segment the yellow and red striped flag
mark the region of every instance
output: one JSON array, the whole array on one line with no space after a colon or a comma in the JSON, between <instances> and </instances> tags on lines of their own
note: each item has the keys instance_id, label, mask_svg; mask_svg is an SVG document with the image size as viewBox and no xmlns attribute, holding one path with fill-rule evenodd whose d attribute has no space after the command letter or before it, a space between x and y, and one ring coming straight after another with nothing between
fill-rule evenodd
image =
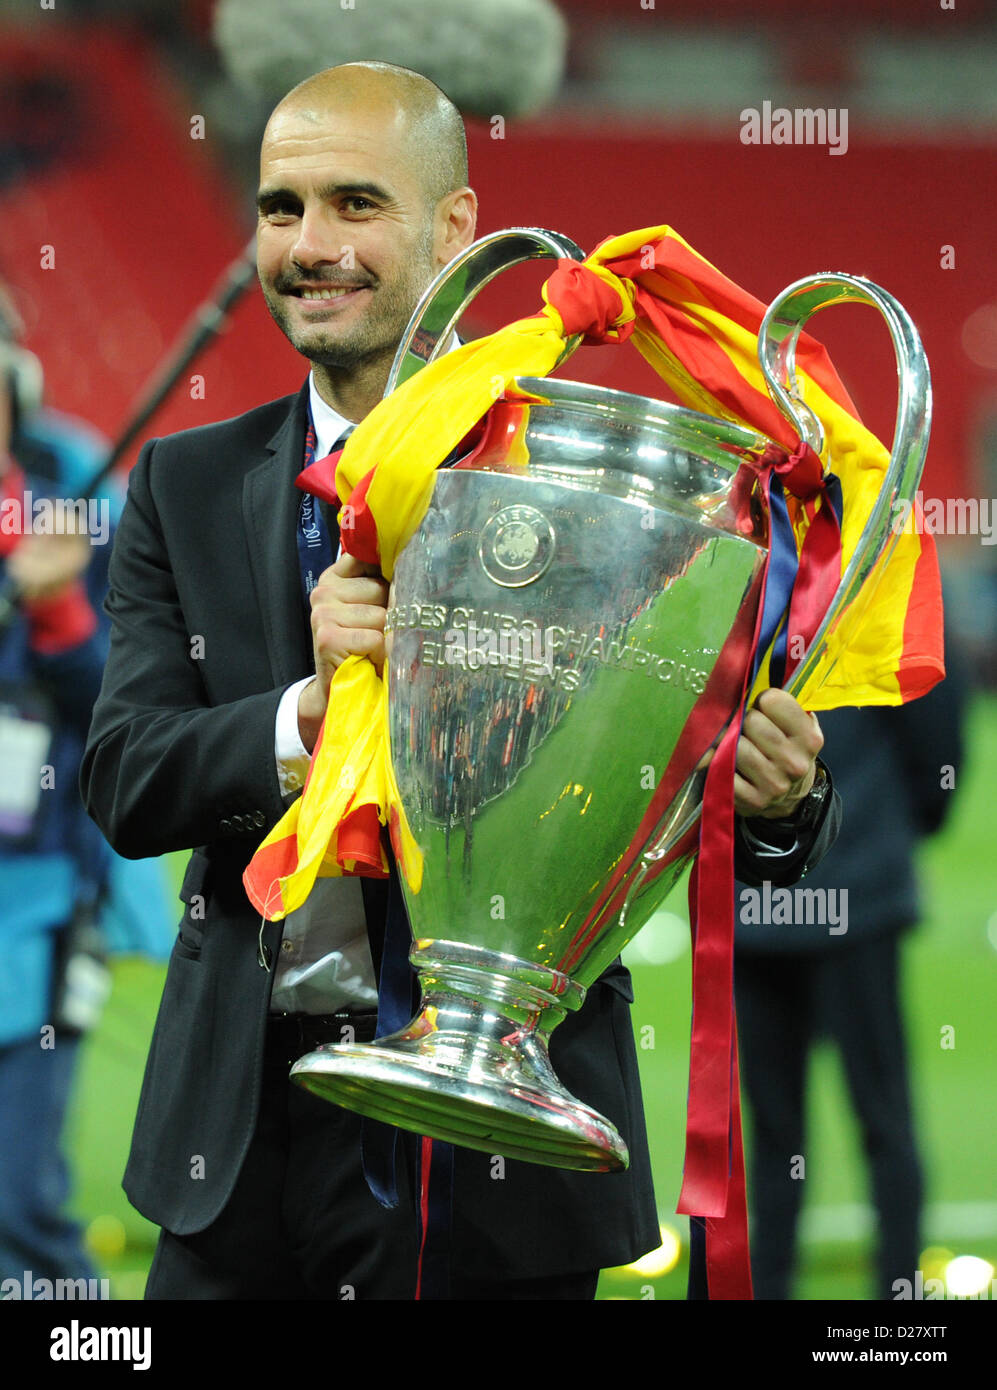
<instances>
[{"instance_id":1,"label":"yellow and red striped flag","mask_svg":"<svg viewBox=\"0 0 997 1390\"><path fill-rule=\"evenodd\" d=\"M536 314L453 351L416 374L377 406L351 434L334 475L344 548L391 578L397 556L421 522L430 501L435 470L492 406L499 380L509 387L517 376L544 376L555 367L570 336L582 332L590 342L633 341L682 404L751 427L792 452L797 443L793 427L769 397L757 358L757 335L766 307L718 271L666 225L607 239L584 262L562 261L543 287L544 307ZM333 678L325 724L305 791L263 842L244 876L249 897L264 915L277 920L305 899L317 875L383 871L381 852L347 845L346 823L391 826L393 844L411 888L420 881L420 858L393 783L383 683L367 658L350 658ZM827 650L798 697L805 707L817 711L847 704L896 704L924 693L942 677L941 596L934 540L910 515L885 572L876 571L871 599L845 615L831 635ZM844 503L840 564L844 572L881 486L889 450L863 426L824 349L808 334L800 334L796 363L805 402L825 426L824 466L839 476ZM790 496L786 500L798 544L802 545L814 508Z\"/></svg>"}]
</instances>

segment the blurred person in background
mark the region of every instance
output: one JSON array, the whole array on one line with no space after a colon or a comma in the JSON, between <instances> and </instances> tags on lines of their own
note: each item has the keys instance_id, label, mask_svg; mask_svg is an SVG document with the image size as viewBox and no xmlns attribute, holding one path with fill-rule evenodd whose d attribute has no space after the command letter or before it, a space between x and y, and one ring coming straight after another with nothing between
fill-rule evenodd
<instances>
[{"instance_id":1,"label":"blurred person in background","mask_svg":"<svg viewBox=\"0 0 997 1390\"><path fill-rule=\"evenodd\" d=\"M85 507L63 507L63 500L75 501L100 460L104 442L86 423L41 408L42 370L38 360L19 345L20 323L11 298L0 284L0 765L0 941L5 965L0 975L0 1281L22 1282L21 1297L39 1292L39 1281L94 1279L78 1225L63 1213L71 1182L62 1146L64 1125L83 1037L97 1021L111 984L105 961L107 923L118 949L141 949L162 957L168 930L162 875L157 864L127 865L111 851L85 813L77 790L80 755L107 654L107 623L101 614L111 536L111 504L106 496Z\"/></svg>"},{"instance_id":2,"label":"blurred person in background","mask_svg":"<svg viewBox=\"0 0 997 1390\"><path fill-rule=\"evenodd\" d=\"M825 1037L838 1049L868 1162L876 1220L876 1298L893 1300L895 1279L913 1279L918 1264L923 1181L912 1110L900 989L900 955L905 934L921 914L914 864L918 843L941 827L951 807L961 759L965 681L958 654L949 646L947 678L926 696L901 707L843 709L822 714L823 754L832 766L843 806L842 828L835 845L799 887L816 892L809 900L795 892L791 911L758 912L763 902L736 885L735 995L742 1074L750 1115L751 1250L754 1290L757 1299L784 1300L791 1297L799 1216L806 1182L821 1156L807 1147L805 1123L807 1065L813 1045Z\"/></svg>"}]
</instances>

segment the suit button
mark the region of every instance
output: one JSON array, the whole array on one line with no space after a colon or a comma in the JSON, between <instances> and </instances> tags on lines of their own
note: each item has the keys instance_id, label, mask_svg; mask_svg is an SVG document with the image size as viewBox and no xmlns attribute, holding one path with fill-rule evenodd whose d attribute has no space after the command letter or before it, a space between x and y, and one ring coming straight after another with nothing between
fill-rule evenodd
<instances>
[{"instance_id":1,"label":"suit button","mask_svg":"<svg viewBox=\"0 0 997 1390\"><path fill-rule=\"evenodd\" d=\"M229 833L232 829L232 825L229 819L223 818L220 822L220 828L223 833Z\"/></svg>"},{"instance_id":2,"label":"suit button","mask_svg":"<svg viewBox=\"0 0 997 1390\"><path fill-rule=\"evenodd\" d=\"M261 811L255 811L253 818L253 822L257 828L263 828L266 823L266 815Z\"/></svg>"},{"instance_id":3,"label":"suit button","mask_svg":"<svg viewBox=\"0 0 997 1390\"><path fill-rule=\"evenodd\" d=\"M231 823L234 830L237 832L241 831L244 827L243 817L240 815L233 815L231 819Z\"/></svg>"}]
</instances>

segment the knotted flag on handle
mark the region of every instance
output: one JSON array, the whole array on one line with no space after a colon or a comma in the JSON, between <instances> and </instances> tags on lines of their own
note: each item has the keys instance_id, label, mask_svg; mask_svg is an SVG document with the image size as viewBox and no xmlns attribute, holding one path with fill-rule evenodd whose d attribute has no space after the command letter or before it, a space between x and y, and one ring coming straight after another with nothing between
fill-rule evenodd
<instances>
[{"instance_id":1,"label":"knotted flag on handle","mask_svg":"<svg viewBox=\"0 0 997 1390\"><path fill-rule=\"evenodd\" d=\"M683 405L756 429L774 442L760 478L784 521L771 529L791 572L780 624L753 656L757 674L751 694L788 675L793 655L783 652L791 604L811 628L848 564L888 468L889 452L864 426L821 345L801 333L796 358L803 400L824 425L825 446L818 461L768 395L756 352L765 306L724 276L669 227L660 225L606 240L583 263L561 260L543 288L544 307L536 314L459 348L417 373L378 405L352 433L331 477L328 459L303 472L298 484L340 506L343 549L391 578L398 554L419 526L430 501L435 471L517 376L544 376L557 365L571 336L582 333L587 344L632 341ZM318 875L385 872L380 826L388 826L396 856L412 891L419 891L421 856L407 825L392 774L385 687L368 658L351 657L334 673L326 718L303 794L264 840L243 876L249 898L264 916L278 920L304 901ZM940 586L933 537L910 516L884 572L880 566L868 582L871 598L845 614L798 698L805 708L818 711L846 704L896 704L924 693L943 677ZM698 1045L721 1048L726 1117L687 1158L685 1191L696 1194L683 1209L705 1219L717 1253L709 1274L712 1297L750 1297L736 1093L736 1054L732 1027ZM727 858L722 892L711 892L711 913L696 927L697 950L710 953L714 910L727 913L720 935L732 941L733 885L728 834L719 832L711 857ZM733 753L721 747L710 771L714 786L722 774L731 781L725 802L732 807ZM713 1177L699 1182L700 1155L708 1150ZM708 849L713 827L704 813L700 855Z\"/></svg>"}]
</instances>

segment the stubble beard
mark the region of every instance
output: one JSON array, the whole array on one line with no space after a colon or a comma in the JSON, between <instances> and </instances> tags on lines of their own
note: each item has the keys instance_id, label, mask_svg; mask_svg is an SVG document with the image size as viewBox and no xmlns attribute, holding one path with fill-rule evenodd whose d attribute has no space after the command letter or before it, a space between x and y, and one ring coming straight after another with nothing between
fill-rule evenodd
<instances>
[{"instance_id":1,"label":"stubble beard","mask_svg":"<svg viewBox=\"0 0 997 1390\"><path fill-rule=\"evenodd\" d=\"M392 358L422 294L435 274L431 254L431 239L429 235L417 249L418 265L406 278L388 283L377 280L370 286L371 300L361 320L346 329L331 328L325 332L325 325L318 324L311 328L293 323L286 299L277 286L263 286L264 297L271 316L295 350L314 364L340 372L354 371L379 358Z\"/></svg>"}]
</instances>

